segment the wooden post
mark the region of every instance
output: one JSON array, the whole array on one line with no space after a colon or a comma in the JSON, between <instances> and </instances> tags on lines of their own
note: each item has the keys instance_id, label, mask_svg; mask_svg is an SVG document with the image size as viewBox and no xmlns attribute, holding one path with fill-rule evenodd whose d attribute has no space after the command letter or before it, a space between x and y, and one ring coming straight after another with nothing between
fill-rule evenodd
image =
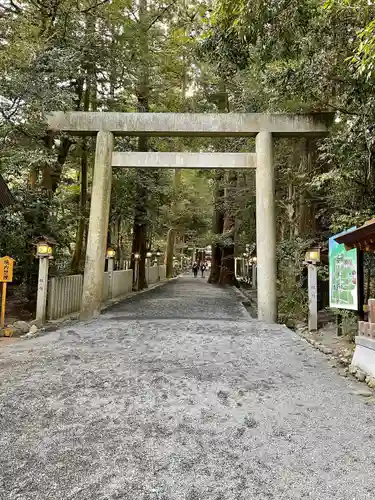
<instances>
[{"instance_id":1,"label":"wooden post","mask_svg":"<svg viewBox=\"0 0 375 500\"><path fill-rule=\"evenodd\" d=\"M36 315L36 319L39 324L43 324L45 322L46 318L47 292L48 294L48 280L49 258L47 257L39 257L39 268L38 283L37 298Z\"/></svg>"},{"instance_id":2,"label":"wooden post","mask_svg":"<svg viewBox=\"0 0 375 500\"><path fill-rule=\"evenodd\" d=\"M357 270L358 284L357 282L358 290L358 317L359 321L364 321L364 299L365 301L364 294L364 270L363 255L363 251L358 249L357 252Z\"/></svg>"},{"instance_id":3,"label":"wooden post","mask_svg":"<svg viewBox=\"0 0 375 500\"><path fill-rule=\"evenodd\" d=\"M4 282L2 284L2 293L1 312L1 328L3 329L5 325L5 318L6 302L6 298L7 284L8 283Z\"/></svg>"},{"instance_id":4,"label":"wooden post","mask_svg":"<svg viewBox=\"0 0 375 500\"><path fill-rule=\"evenodd\" d=\"M342 315L338 313L336 316L336 335L338 336L342 336Z\"/></svg>"},{"instance_id":5,"label":"wooden post","mask_svg":"<svg viewBox=\"0 0 375 500\"><path fill-rule=\"evenodd\" d=\"M308 266L308 288L309 310L308 325L309 331L316 331L318 328L318 318L317 313L318 315L317 298L317 265L309 263Z\"/></svg>"},{"instance_id":6,"label":"wooden post","mask_svg":"<svg viewBox=\"0 0 375 500\"><path fill-rule=\"evenodd\" d=\"M4 329L5 323L6 298L7 286L7 282L12 282L13 276L13 267L15 260L8 256L0 258L0 282L3 282L2 289L1 318L0 320L1 324L1 328Z\"/></svg>"}]
</instances>

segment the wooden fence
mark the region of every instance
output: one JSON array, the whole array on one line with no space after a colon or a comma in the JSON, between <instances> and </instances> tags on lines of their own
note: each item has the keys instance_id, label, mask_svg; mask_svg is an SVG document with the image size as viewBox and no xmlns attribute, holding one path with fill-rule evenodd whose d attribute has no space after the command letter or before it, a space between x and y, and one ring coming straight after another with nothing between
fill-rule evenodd
<instances>
[{"instance_id":1,"label":"wooden fence","mask_svg":"<svg viewBox=\"0 0 375 500\"><path fill-rule=\"evenodd\" d=\"M60 318L80 310L83 284L83 275L72 275L63 277L51 278L48 285L47 306L47 319L52 320Z\"/></svg>"},{"instance_id":2,"label":"wooden fence","mask_svg":"<svg viewBox=\"0 0 375 500\"><path fill-rule=\"evenodd\" d=\"M51 278L49 281L47 303L47 320L55 320L80 311L83 285L83 275L72 275L63 277ZM133 274L132 270L121 270L112 272L112 281L108 272L104 272L103 291L103 301L107 302L110 298L114 299L123 296L132 291L132 278ZM166 265L159 266L159 274L157 266L146 267L146 277L148 284L153 284L159 281L158 277L160 276L160 281L165 280L166 274Z\"/></svg>"}]
</instances>

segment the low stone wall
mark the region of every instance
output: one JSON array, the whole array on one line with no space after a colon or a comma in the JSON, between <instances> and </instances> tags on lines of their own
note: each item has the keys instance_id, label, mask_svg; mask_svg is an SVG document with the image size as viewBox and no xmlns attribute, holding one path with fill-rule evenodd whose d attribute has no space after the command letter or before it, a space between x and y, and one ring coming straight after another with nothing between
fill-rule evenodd
<instances>
[{"instance_id":1,"label":"low stone wall","mask_svg":"<svg viewBox=\"0 0 375 500\"><path fill-rule=\"evenodd\" d=\"M112 294L112 298L116 298L131 292L132 288L133 270L123 270L121 271L114 271L113 273Z\"/></svg>"},{"instance_id":2,"label":"low stone wall","mask_svg":"<svg viewBox=\"0 0 375 500\"><path fill-rule=\"evenodd\" d=\"M364 321L360 321L359 323L358 321L358 332L359 336L364 337L371 338L375 339L375 323L368 322Z\"/></svg>"},{"instance_id":3,"label":"low stone wall","mask_svg":"<svg viewBox=\"0 0 375 500\"><path fill-rule=\"evenodd\" d=\"M164 265L160 265L158 270L158 266L153 266L146 268L146 279L148 283L149 284L153 284L159 281L163 281L166 279L166 266ZM160 280L159 279L160 276Z\"/></svg>"},{"instance_id":4,"label":"low stone wall","mask_svg":"<svg viewBox=\"0 0 375 500\"><path fill-rule=\"evenodd\" d=\"M362 336L358 336L355 338L356 346L351 365L352 372L354 372L354 367L357 371L360 370L367 376L375 378L375 339Z\"/></svg>"},{"instance_id":5,"label":"low stone wall","mask_svg":"<svg viewBox=\"0 0 375 500\"><path fill-rule=\"evenodd\" d=\"M362 321L358 322L358 336L355 337L356 346L350 368L350 372L363 382L365 380L370 386L375 387L375 299L370 299L368 303L368 322Z\"/></svg>"}]
</instances>

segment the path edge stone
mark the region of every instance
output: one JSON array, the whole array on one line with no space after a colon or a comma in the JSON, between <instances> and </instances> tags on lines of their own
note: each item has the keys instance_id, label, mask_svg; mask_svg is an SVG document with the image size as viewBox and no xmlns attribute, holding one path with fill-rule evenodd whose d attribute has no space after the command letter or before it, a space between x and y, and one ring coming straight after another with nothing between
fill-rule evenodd
<instances>
[{"instance_id":1,"label":"path edge stone","mask_svg":"<svg viewBox=\"0 0 375 500\"><path fill-rule=\"evenodd\" d=\"M354 352L350 356L346 356L337 353L332 349L326 346L322 343L310 338L306 333L308 329L306 325L295 330L299 337L306 341L308 343L314 348L318 350L327 356L329 356L331 360L335 360L339 364L345 367L345 376L351 375L359 382L367 384L370 389L375 389L375 378L368 376L363 372L352 365L352 360Z\"/></svg>"},{"instance_id":2,"label":"path edge stone","mask_svg":"<svg viewBox=\"0 0 375 500\"><path fill-rule=\"evenodd\" d=\"M253 320L257 319L255 314L251 314L254 312L251 306L251 303L248 297L244 294L242 290L233 285L230 285L229 288L230 288L237 294L241 301L242 306L249 318ZM250 308L251 312L249 310Z\"/></svg>"}]
</instances>

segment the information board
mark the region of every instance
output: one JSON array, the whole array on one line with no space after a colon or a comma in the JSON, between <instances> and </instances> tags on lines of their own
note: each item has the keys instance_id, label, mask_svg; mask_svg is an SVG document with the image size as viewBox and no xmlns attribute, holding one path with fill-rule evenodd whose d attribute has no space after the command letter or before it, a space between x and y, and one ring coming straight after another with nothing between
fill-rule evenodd
<instances>
[{"instance_id":1,"label":"information board","mask_svg":"<svg viewBox=\"0 0 375 500\"><path fill-rule=\"evenodd\" d=\"M14 259L8 256L7 256L0 258L0 282L12 282L13 278L13 269Z\"/></svg>"},{"instance_id":2,"label":"information board","mask_svg":"<svg viewBox=\"0 0 375 500\"><path fill-rule=\"evenodd\" d=\"M338 244L334 239L338 237L354 230L355 227L329 238L329 279L330 301L330 308L336 308L353 310L358 311L358 256L357 249L346 250L344 244Z\"/></svg>"}]
</instances>

